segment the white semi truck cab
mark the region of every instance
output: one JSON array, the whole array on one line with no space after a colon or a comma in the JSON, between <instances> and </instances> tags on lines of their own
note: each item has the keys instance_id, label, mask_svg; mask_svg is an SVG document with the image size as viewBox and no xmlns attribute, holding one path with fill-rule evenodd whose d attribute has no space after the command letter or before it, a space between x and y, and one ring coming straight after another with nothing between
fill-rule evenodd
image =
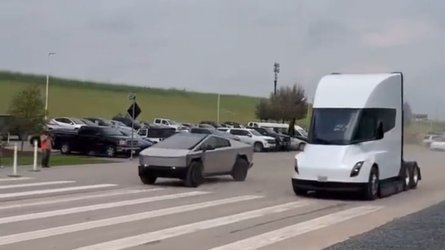
<instances>
[{"instance_id":1,"label":"white semi truck cab","mask_svg":"<svg viewBox=\"0 0 445 250\"><path fill-rule=\"evenodd\" d=\"M349 191L360 192L366 199L371 200L412 188L416 188L421 176L420 169L417 163L404 161L403 140L404 129L403 118L403 74L398 72L381 74L331 74L323 77L318 84L314 98L312 118L308 138L308 142L303 150L295 156L295 170L292 182L294 192L298 195L303 195L310 191Z\"/></svg>"}]
</instances>

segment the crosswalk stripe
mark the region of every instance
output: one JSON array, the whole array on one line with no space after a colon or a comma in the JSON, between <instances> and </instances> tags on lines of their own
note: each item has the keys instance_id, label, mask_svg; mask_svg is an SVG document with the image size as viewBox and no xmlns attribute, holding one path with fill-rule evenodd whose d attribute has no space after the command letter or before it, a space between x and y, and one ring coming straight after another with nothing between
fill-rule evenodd
<instances>
[{"instance_id":1,"label":"crosswalk stripe","mask_svg":"<svg viewBox=\"0 0 445 250\"><path fill-rule=\"evenodd\" d=\"M0 194L0 199L5 198L13 198L26 196L43 194L60 193L58 192L75 191L91 189L109 187L117 186L117 184L96 184L98 185L93 185L79 186L63 188L55 189L51 189L39 190L29 191L10 193Z\"/></svg>"},{"instance_id":2,"label":"crosswalk stripe","mask_svg":"<svg viewBox=\"0 0 445 250\"><path fill-rule=\"evenodd\" d=\"M0 210L10 209L17 208L21 208L35 206L45 205L75 201L93 199L113 196L124 195L143 193L165 190L162 188L154 188L152 189L146 189L134 190L128 189L124 190L110 191L103 192L99 194L89 195L84 195L76 197L72 197L56 199L52 198L48 200L33 202L16 204L0 206Z\"/></svg>"},{"instance_id":3,"label":"crosswalk stripe","mask_svg":"<svg viewBox=\"0 0 445 250\"><path fill-rule=\"evenodd\" d=\"M29 180L33 178L29 177L15 177L13 178L0 178L0 182L14 181Z\"/></svg>"},{"instance_id":4,"label":"crosswalk stripe","mask_svg":"<svg viewBox=\"0 0 445 250\"><path fill-rule=\"evenodd\" d=\"M382 208L381 206L361 206L330 214L307 221L299 223L276 230L231 243L220 247L213 248L210 250L237 250L241 249L246 250L252 250L261 248L272 244L281 241L304 234L305 233L313 231L357 217L376 211Z\"/></svg>"},{"instance_id":5,"label":"crosswalk stripe","mask_svg":"<svg viewBox=\"0 0 445 250\"><path fill-rule=\"evenodd\" d=\"M19 188L28 187L43 186L48 185L67 184L71 183L75 183L77 181L51 181L47 182L43 182L29 183L22 184L4 185L0 186L0 190L5 189Z\"/></svg>"},{"instance_id":6,"label":"crosswalk stripe","mask_svg":"<svg viewBox=\"0 0 445 250\"><path fill-rule=\"evenodd\" d=\"M85 222L74 224L33 231L3 236L0 236L0 245L6 245L31 240L44 238L59 235L81 231L102 227L143 220L163 216L186 212L200 209L213 207L244 201L262 198L263 196L244 195L246 196L240 196L217 200L215 200L198 203L167 208L156 210L133 214L92 221ZM283 211L287 206L275 207L275 211ZM288 205L286 209L296 207L297 203L293 203L293 206ZM270 210L264 210L264 213L272 211Z\"/></svg>"},{"instance_id":7,"label":"crosswalk stripe","mask_svg":"<svg viewBox=\"0 0 445 250\"><path fill-rule=\"evenodd\" d=\"M20 215L0 218L0 224L4 224L8 223L17 222L36 219L46 218L56 216L72 214L103 209L120 207L132 205L142 204L157 201L169 200L174 199L194 196L206 194L211 192L196 191L191 192L173 194L151 197L114 202L104 203L100 204L77 207L72 207L72 208L56 210L43 212Z\"/></svg>"},{"instance_id":8,"label":"crosswalk stripe","mask_svg":"<svg viewBox=\"0 0 445 250\"><path fill-rule=\"evenodd\" d=\"M311 204L309 201L297 201L259 209L227 216L211 219L189 224L173 227L161 230L123 238L106 242L79 248L75 250L88 250L99 249L116 250L139 246L145 244L162 240L169 238L204 230L235 223L276 213L279 213Z\"/></svg>"}]
</instances>

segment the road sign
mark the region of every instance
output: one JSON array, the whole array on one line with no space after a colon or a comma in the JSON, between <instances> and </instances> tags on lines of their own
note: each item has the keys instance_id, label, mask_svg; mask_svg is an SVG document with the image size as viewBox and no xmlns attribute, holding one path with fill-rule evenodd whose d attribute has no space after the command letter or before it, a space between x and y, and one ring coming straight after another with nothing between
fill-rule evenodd
<instances>
[{"instance_id":1,"label":"road sign","mask_svg":"<svg viewBox=\"0 0 445 250\"><path fill-rule=\"evenodd\" d=\"M131 117L134 119L135 119L140 115L141 111L141 110L137 103L135 102L128 108L127 112L130 116ZM134 109L134 117L133 114L133 107Z\"/></svg>"}]
</instances>

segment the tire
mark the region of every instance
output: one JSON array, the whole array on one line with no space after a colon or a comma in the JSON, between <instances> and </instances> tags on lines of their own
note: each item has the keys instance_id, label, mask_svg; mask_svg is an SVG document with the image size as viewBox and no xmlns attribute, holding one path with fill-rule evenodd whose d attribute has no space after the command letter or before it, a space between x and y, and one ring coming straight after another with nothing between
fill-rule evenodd
<instances>
[{"instance_id":1,"label":"tire","mask_svg":"<svg viewBox=\"0 0 445 250\"><path fill-rule=\"evenodd\" d=\"M309 190L298 188L294 185L293 186L292 184L295 195L300 196L306 196L308 191Z\"/></svg>"},{"instance_id":2,"label":"tire","mask_svg":"<svg viewBox=\"0 0 445 250\"><path fill-rule=\"evenodd\" d=\"M254 145L254 152L262 152L264 148L263 144L260 142L255 142Z\"/></svg>"},{"instance_id":3,"label":"tire","mask_svg":"<svg viewBox=\"0 0 445 250\"><path fill-rule=\"evenodd\" d=\"M106 152L105 150L106 156L110 157L114 157L116 153L116 150L114 146L110 145L106 147Z\"/></svg>"},{"instance_id":4,"label":"tire","mask_svg":"<svg viewBox=\"0 0 445 250\"><path fill-rule=\"evenodd\" d=\"M231 173L232 178L236 181L245 181L248 172L249 164L244 158L238 157L235 163Z\"/></svg>"},{"instance_id":5,"label":"tire","mask_svg":"<svg viewBox=\"0 0 445 250\"><path fill-rule=\"evenodd\" d=\"M412 189L416 189L418 184L418 182L420 178L420 169L417 164L414 164L412 171L411 178L411 183L410 188Z\"/></svg>"},{"instance_id":6,"label":"tire","mask_svg":"<svg viewBox=\"0 0 445 250\"><path fill-rule=\"evenodd\" d=\"M305 143L299 143L298 146L297 150L300 151L302 151L303 147L307 144Z\"/></svg>"},{"instance_id":7,"label":"tire","mask_svg":"<svg viewBox=\"0 0 445 250\"><path fill-rule=\"evenodd\" d=\"M403 167L402 174L402 179L403 183L402 186L402 190L405 191L409 189L411 185L411 174L410 167L405 163Z\"/></svg>"},{"instance_id":8,"label":"tire","mask_svg":"<svg viewBox=\"0 0 445 250\"><path fill-rule=\"evenodd\" d=\"M139 176L141 177L140 178L143 184L154 184L156 182L157 176L155 176L148 174L143 174Z\"/></svg>"},{"instance_id":9,"label":"tire","mask_svg":"<svg viewBox=\"0 0 445 250\"><path fill-rule=\"evenodd\" d=\"M187 174L185 180L185 185L188 187L197 187L201 185L204 181L203 172L203 164L199 161L192 161L188 169Z\"/></svg>"},{"instance_id":10,"label":"tire","mask_svg":"<svg viewBox=\"0 0 445 250\"><path fill-rule=\"evenodd\" d=\"M67 143L63 143L60 149L61 154L70 154L71 150L70 149L70 145Z\"/></svg>"},{"instance_id":11,"label":"tire","mask_svg":"<svg viewBox=\"0 0 445 250\"><path fill-rule=\"evenodd\" d=\"M380 185L379 184L379 175L378 170L376 166L373 166L371 169L368 182L364 191L364 198L367 200L374 200L378 198L379 194Z\"/></svg>"}]
</instances>

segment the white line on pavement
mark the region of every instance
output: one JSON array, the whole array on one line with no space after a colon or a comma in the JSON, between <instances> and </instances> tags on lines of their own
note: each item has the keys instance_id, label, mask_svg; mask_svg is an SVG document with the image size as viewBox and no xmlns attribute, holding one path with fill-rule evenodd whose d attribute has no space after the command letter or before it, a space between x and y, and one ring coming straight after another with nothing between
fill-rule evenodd
<instances>
[{"instance_id":1,"label":"white line on pavement","mask_svg":"<svg viewBox=\"0 0 445 250\"><path fill-rule=\"evenodd\" d=\"M0 194L0 199L3 198L11 198L27 196L33 195L46 194L63 192L70 191L75 191L91 189L98 188L110 187L117 186L116 184L97 184L99 185L95 185L79 186L71 187L55 189L48 189L42 190L28 191L22 192L10 193Z\"/></svg>"},{"instance_id":2,"label":"white line on pavement","mask_svg":"<svg viewBox=\"0 0 445 250\"><path fill-rule=\"evenodd\" d=\"M30 177L15 177L13 178L0 178L0 182L13 181L28 180L33 179Z\"/></svg>"},{"instance_id":3,"label":"white line on pavement","mask_svg":"<svg viewBox=\"0 0 445 250\"><path fill-rule=\"evenodd\" d=\"M261 248L272 244L281 241L294 237L332 225L357 217L376 211L383 207L378 206L361 206L330 214L307 221L299 223L262 234L254 236L249 238L211 249L212 250L252 250Z\"/></svg>"},{"instance_id":4,"label":"white line on pavement","mask_svg":"<svg viewBox=\"0 0 445 250\"><path fill-rule=\"evenodd\" d=\"M38 239L87 230L102 227L143 220L163 216L212 207L261 198L264 196L244 195L246 196L241 196L235 197L192 204L179 206L145 212L127 215L92 221L68 225L33 231L3 236L0 236L0 245L6 245L31 240ZM296 207L298 203L292 203L294 206L286 205L275 207L275 211L282 211ZM272 209L266 209L263 213L268 213L272 211Z\"/></svg>"},{"instance_id":5,"label":"white line on pavement","mask_svg":"<svg viewBox=\"0 0 445 250\"><path fill-rule=\"evenodd\" d=\"M154 188L152 189L145 189L135 190L129 189L127 190L105 191L98 194L88 195L84 195L76 197L72 197L56 199L52 198L47 200L34 202L16 204L0 206L0 210L10 209L15 208L21 208L33 206L47 205L50 204L62 203L81 200L85 200L99 198L114 196L122 195L135 194L149 192L160 191L165 189L161 188Z\"/></svg>"},{"instance_id":6,"label":"white line on pavement","mask_svg":"<svg viewBox=\"0 0 445 250\"><path fill-rule=\"evenodd\" d=\"M49 185L66 184L70 183L74 183L77 181L47 181L49 182L44 182L28 183L22 184L4 185L0 186L0 190L3 189L21 188L26 187L31 187Z\"/></svg>"},{"instance_id":7,"label":"white line on pavement","mask_svg":"<svg viewBox=\"0 0 445 250\"><path fill-rule=\"evenodd\" d=\"M260 217L276 213L279 213L311 204L309 201L295 201L297 202L292 202L245 212L236 214L198 222L174 227L161 230L123 238L93 245L78 248L77 250L88 250L99 249L116 250L139 246L145 244L166 239L169 238L204 230L235 223L246 220Z\"/></svg>"},{"instance_id":8,"label":"white line on pavement","mask_svg":"<svg viewBox=\"0 0 445 250\"><path fill-rule=\"evenodd\" d=\"M50 211L35 213L13 216L0 218L0 224L16 222L37 219L46 218L56 216L72 214L103 209L120 207L132 205L142 204L157 201L169 200L174 199L194 196L206 194L211 192L194 191L192 192L182 193L165 195L145 198L128 200L115 202L104 203L93 205L84 206Z\"/></svg>"}]
</instances>

